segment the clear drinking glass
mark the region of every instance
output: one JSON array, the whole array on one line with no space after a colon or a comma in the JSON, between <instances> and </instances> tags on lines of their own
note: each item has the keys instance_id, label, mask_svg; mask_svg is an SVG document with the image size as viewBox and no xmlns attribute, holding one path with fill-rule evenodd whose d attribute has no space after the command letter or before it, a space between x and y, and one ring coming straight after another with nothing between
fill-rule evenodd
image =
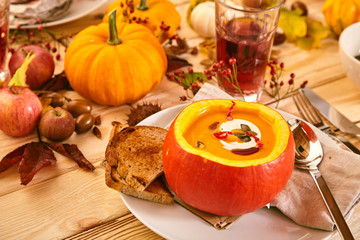
<instances>
[{"instance_id":1,"label":"clear drinking glass","mask_svg":"<svg viewBox=\"0 0 360 240\"><path fill-rule=\"evenodd\" d=\"M232 70L232 66L229 63L229 59L236 58L236 72L234 82L230 83L229 78L222 77L220 72L218 78L219 86L232 96L238 99L242 99L243 94L244 100L250 102L258 102L261 97L267 65L269 59L274 37L276 30L280 13L281 6L284 0L215 0L216 28L216 58L217 62L223 61Z\"/></svg>"},{"instance_id":2,"label":"clear drinking glass","mask_svg":"<svg viewBox=\"0 0 360 240\"><path fill-rule=\"evenodd\" d=\"M0 87L4 81L8 78L7 60L8 44L9 24L10 4L10 0L0 0Z\"/></svg>"}]
</instances>

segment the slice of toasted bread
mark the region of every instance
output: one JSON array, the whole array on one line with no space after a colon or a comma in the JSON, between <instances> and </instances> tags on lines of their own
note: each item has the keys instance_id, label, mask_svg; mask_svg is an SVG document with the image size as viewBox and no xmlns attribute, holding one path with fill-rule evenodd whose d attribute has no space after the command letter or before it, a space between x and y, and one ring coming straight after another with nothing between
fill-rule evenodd
<instances>
[{"instance_id":1,"label":"slice of toasted bread","mask_svg":"<svg viewBox=\"0 0 360 240\"><path fill-rule=\"evenodd\" d=\"M163 173L162 154L163 143L167 132L166 130L158 127L148 126L138 126L121 128L115 125L114 128L113 135L107 147L105 155L107 160L112 167L117 166L117 173L120 179L124 180L125 183L137 191L141 192L146 188L157 178Z\"/></svg>"},{"instance_id":2,"label":"slice of toasted bread","mask_svg":"<svg viewBox=\"0 0 360 240\"><path fill-rule=\"evenodd\" d=\"M133 188L126 184L124 180L120 178L117 172L117 168L112 166L108 163L106 163L106 167L105 180L107 186L113 189L121 192L128 195L142 199L158 203L165 204L174 204L174 198L172 194L168 191L166 186L161 177L154 180L145 190L141 192L137 191Z\"/></svg>"}]
</instances>

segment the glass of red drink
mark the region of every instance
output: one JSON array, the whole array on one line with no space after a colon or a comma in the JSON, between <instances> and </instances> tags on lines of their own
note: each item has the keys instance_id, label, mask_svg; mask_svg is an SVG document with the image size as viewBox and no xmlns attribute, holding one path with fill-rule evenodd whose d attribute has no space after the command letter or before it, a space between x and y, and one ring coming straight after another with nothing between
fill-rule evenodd
<instances>
[{"instance_id":1,"label":"glass of red drink","mask_svg":"<svg viewBox=\"0 0 360 240\"><path fill-rule=\"evenodd\" d=\"M10 0L0 0L0 87L7 78L8 76L7 65L7 61L8 43L9 23L9 14Z\"/></svg>"},{"instance_id":2,"label":"glass of red drink","mask_svg":"<svg viewBox=\"0 0 360 240\"><path fill-rule=\"evenodd\" d=\"M267 64L269 59L274 37L276 30L282 4L284 0L215 0L216 26L216 58L217 62L223 61L233 72L233 81L219 73L218 76L218 82L220 87L235 98L241 99L250 102L258 102L261 96L262 92ZM230 59L236 59L235 72L229 61Z\"/></svg>"}]
</instances>

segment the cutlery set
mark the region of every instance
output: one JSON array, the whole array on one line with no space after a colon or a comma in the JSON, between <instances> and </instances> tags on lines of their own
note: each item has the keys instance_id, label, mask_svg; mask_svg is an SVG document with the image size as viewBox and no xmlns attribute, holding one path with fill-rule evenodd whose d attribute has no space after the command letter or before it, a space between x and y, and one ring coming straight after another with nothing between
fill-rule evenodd
<instances>
[{"instance_id":1,"label":"cutlery set","mask_svg":"<svg viewBox=\"0 0 360 240\"><path fill-rule=\"evenodd\" d=\"M295 144L295 167L302 170L307 170L312 177L322 197L342 239L347 240L355 239L354 238L336 202L318 168L318 166L322 161L324 154L321 144L314 132L308 124L298 119L289 119L288 123L293 133ZM337 134L340 133L349 134L358 137L360 136L360 129L353 123L317 95L308 88L299 89L299 93L293 96L294 102L302 118L329 135L342 143L355 153L360 154L360 150L348 141ZM319 110L326 118L331 123L329 119L335 119L338 125L330 124L334 126L327 125L322 119ZM319 109L315 108L312 104L318 104Z\"/></svg>"},{"instance_id":2,"label":"cutlery set","mask_svg":"<svg viewBox=\"0 0 360 240\"><path fill-rule=\"evenodd\" d=\"M325 101L318 96L311 90L309 88L305 88L299 90L298 94L293 95L293 99L298 110L302 118L316 127L327 134L334 139L342 143L355 153L360 154L360 150L347 140L340 134L345 134L351 136L360 137L360 129L352 122ZM325 119L331 124L327 124L322 118L321 114L325 117ZM319 108L315 108L316 105Z\"/></svg>"}]
</instances>

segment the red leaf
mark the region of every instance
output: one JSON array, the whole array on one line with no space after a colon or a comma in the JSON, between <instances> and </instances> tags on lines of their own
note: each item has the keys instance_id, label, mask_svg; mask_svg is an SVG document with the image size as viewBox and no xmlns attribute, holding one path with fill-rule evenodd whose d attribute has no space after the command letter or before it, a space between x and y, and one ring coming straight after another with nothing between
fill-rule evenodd
<instances>
[{"instance_id":1,"label":"red leaf","mask_svg":"<svg viewBox=\"0 0 360 240\"><path fill-rule=\"evenodd\" d=\"M24 151L26 147L29 144L24 144L6 155L1 161L0 164L0 173L6 170L23 158Z\"/></svg>"},{"instance_id":2,"label":"red leaf","mask_svg":"<svg viewBox=\"0 0 360 240\"><path fill-rule=\"evenodd\" d=\"M42 168L50 165L54 165L56 163L56 159L54 155L52 150L51 150L45 145L39 142L32 142L28 144L25 149L23 157L19 165L20 180L22 185L27 185L33 178L36 173Z\"/></svg>"},{"instance_id":3,"label":"red leaf","mask_svg":"<svg viewBox=\"0 0 360 240\"><path fill-rule=\"evenodd\" d=\"M82 169L94 171L96 169L95 168L92 164L92 163L87 160L82 153L78 148L77 145L73 144L53 143L47 143L49 147L53 149L55 151L69 158L74 160L78 165Z\"/></svg>"},{"instance_id":4,"label":"red leaf","mask_svg":"<svg viewBox=\"0 0 360 240\"><path fill-rule=\"evenodd\" d=\"M192 64L190 63L185 59L180 58L176 56L167 54L168 65L167 70L166 72L170 72L186 66L192 66Z\"/></svg>"}]
</instances>

